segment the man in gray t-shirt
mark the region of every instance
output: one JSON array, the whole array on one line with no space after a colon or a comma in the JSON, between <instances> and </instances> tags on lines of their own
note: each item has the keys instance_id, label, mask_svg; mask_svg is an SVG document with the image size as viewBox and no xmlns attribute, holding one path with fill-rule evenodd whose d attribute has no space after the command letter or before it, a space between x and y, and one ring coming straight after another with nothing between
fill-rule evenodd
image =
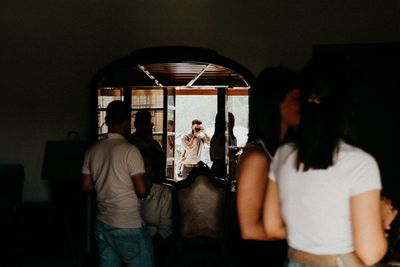
<instances>
[{"instance_id":1,"label":"man in gray t-shirt","mask_svg":"<svg viewBox=\"0 0 400 267\"><path fill-rule=\"evenodd\" d=\"M100 266L118 266L122 260L127 267L134 266L154 267L153 251L150 237L145 229L140 210L140 200L148 196L149 186L144 176L145 172L143 159L138 149L127 141L125 137L130 131L130 109L123 101L113 101L108 106L106 112L106 123L109 129L107 139L96 144L86 153L82 171L83 182L81 187L85 191L95 190L97 195L97 216L95 233L100 257Z\"/></svg>"},{"instance_id":2,"label":"man in gray t-shirt","mask_svg":"<svg viewBox=\"0 0 400 267\"><path fill-rule=\"evenodd\" d=\"M181 161L182 165L182 179L186 179L192 169L201 159L202 150L205 144L210 144L211 139L205 131L205 129L200 120L196 119L192 121L191 132L183 136L181 140L184 148L184 153Z\"/></svg>"}]
</instances>

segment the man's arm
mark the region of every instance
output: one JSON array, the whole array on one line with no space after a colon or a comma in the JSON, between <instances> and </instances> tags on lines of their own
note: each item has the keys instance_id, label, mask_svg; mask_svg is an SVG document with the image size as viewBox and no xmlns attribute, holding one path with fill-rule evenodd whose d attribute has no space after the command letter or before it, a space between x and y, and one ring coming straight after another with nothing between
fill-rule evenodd
<instances>
[{"instance_id":1,"label":"man's arm","mask_svg":"<svg viewBox=\"0 0 400 267\"><path fill-rule=\"evenodd\" d=\"M93 190L94 188L93 180L91 176L92 175L86 174L82 174L82 190L85 192L89 192Z\"/></svg>"},{"instance_id":2,"label":"man's arm","mask_svg":"<svg viewBox=\"0 0 400 267\"><path fill-rule=\"evenodd\" d=\"M183 147L187 147L192 148L196 135L194 135L191 137L188 136L190 135L184 135L181 140Z\"/></svg>"},{"instance_id":3,"label":"man's arm","mask_svg":"<svg viewBox=\"0 0 400 267\"><path fill-rule=\"evenodd\" d=\"M199 131L197 136L200 136L202 141L207 144L210 145L211 137L206 133L205 128L206 127L202 126L199 128L201 129L201 133L203 133L203 136L202 134L201 136Z\"/></svg>"},{"instance_id":4,"label":"man's arm","mask_svg":"<svg viewBox=\"0 0 400 267\"><path fill-rule=\"evenodd\" d=\"M204 130L203 134L204 132L204 137L202 137L203 142L204 142L209 145L210 145L211 138Z\"/></svg>"},{"instance_id":5,"label":"man's arm","mask_svg":"<svg viewBox=\"0 0 400 267\"><path fill-rule=\"evenodd\" d=\"M149 193L149 186L146 180L144 172L140 174L137 174L132 176L131 178L133 183L135 192L138 198L142 199L147 197Z\"/></svg>"}]
</instances>

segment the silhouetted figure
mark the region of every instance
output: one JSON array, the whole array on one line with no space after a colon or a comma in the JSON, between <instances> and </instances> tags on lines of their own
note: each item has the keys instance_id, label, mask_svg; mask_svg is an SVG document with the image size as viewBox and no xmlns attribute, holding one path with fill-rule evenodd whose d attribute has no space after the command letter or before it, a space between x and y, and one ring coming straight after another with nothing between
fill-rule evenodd
<instances>
[{"instance_id":1,"label":"silhouetted figure","mask_svg":"<svg viewBox=\"0 0 400 267\"><path fill-rule=\"evenodd\" d=\"M163 184L164 179L165 159L165 155L159 143L153 138L152 129L153 125L151 121L152 117L150 112L146 110L141 110L136 113L134 124L136 131L130 138L130 142L136 145L140 150L144 159L146 174L146 180L150 188L150 194L142 202L142 214L143 218L146 223L146 227L152 239L154 251L155 262L157 267L165 266L167 264L168 254L171 250L170 245L170 237L172 233L172 196L169 188Z\"/></svg>"},{"instance_id":2,"label":"silhouetted figure","mask_svg":"<svg viewBox=\"0 0 400 267\"><path fill-rule=\"evenodd\" d=\"M283 67L266 67L259 75L254 86L249 89L249 136L247 144L239 160L237 188L237 208L241 237L246 240L254 240L240 242L242 252L239 256L240 266L282 266L286 258L287 246L285 241L272 241L266 234L261 219L265 191L267 184L267 177L270 163L277 147L288 138L289 130L297 125L300 119L300 108L299 101L300 95L298 74L293 70Z\"/></svg>"},{"instance_id":3,"label":"silhouetted figure","mask_svg":"<svg viewBox=\"0 0 400 267\"><path fill-rule=\"evenodd\" d=\"M131 111L128 105L121 101L113 101L107 106L105 119L109 130L107 138L97 143L86 153L82 171L82 190L87 191L95 190L97 194L97 217L95 231L99 254L99 259L100 266L120 266L121 260L127 267L140 266L154 267L154 263L152 243L147 230L143 228L144 222L140 213L140 200L148 196L149 190L146 180L143 159L137 147L129 143L125 138L130 130L130 123Z\"/></svg>"},{"instance_id":4,"label":"silhouetted figure","mask_svg":"<svg viewBox=\"0 0 400 267\"><path fill-rule=\"evenodd\" d=\"M213 162L211 168L212 173L217 177L223 178L227 178L226 175L227 164L233 159L234 155L234 149L237 145L237 140L233 133L234 121L234 115L230 112L228 112L228 123L226 123L225 118L225 111L223 110L217 113L215 121L215 130L210 143L210 158ZM232 164L230 170L230 175L232 175L233 167ZM228 127L228 136L226 136L226 131Z\"/></svg>"},{"instance_id":5,"label":"silhouetted figure","mask_svg":"<svg viewBox=\"0 0 400 267\"><path fill-rule=\"evenodd\" d=\"M172 197L170 189L164 184L158 175L150 177L152 178L150 185L150 192L147 198L142 201L142 216L146 223L146 227L152 239L154 251L155 262L157 267L169 266L170 263L174 255L172 255L174 251L172 240L173 227L172 206Z\"/></svg>"},{"instance_id":6,"label":"silhouetted figure","mask_svg":"<svg viewBox=\"0 0 400 267\"><path fill-rule=\"evenodd\" d=\"M136 113L135 118L134 125L136 130L134 134L132 134L129 140L131 143L137 146L142 154L144 160L146 172L146 176L149 177L148 182L153 180L152 176L160 176L164 179L165 167L165 155L160 144L153 138L152 128L153 128L151 113L147 110L141 110Z\"/></svg>"}]
</instances>

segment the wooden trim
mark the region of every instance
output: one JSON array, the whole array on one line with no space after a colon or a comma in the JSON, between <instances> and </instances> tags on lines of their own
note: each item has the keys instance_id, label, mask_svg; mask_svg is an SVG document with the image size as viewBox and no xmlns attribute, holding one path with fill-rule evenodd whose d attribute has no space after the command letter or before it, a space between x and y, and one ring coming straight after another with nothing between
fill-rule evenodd
<instances>
[{"instance_id":1,"label":"wooden trim","mask_svg":"<svg viewBox=\"0 0 400 267\"><path fill-rule=\"evenodd\" d=\"M112 88L108 89L104 88L99 88L97 92L97 95L100 96L121 96L123 95L122 90L123 92L123 88Z\"/></svg>"},{"instance_id":2,"label":"wooden trim","mask_svg":"<svg viewBox=\"0 0 400 267\"><path fill-rule=\"evenodd\" d=\"M217 95L217 90L215 89L183 89L181 90L176 90L175 93L177 95Z\"/></svg>"},{"instance_id":3,"label":"wooden trim","mask_svg":"<svg viewBox=\"0 0 400 267\"><path fill-rule=\"evenodd\" d=\"M215 89L184 89L180 90L176 90L176 95L217 95L217 90ZM227 95L230 96L248 96L248 89L228 89L227 91Z\"/></svg>"},{"instance_id":4,"label":"wooden trim","mask_svg":"<svg viewBox=\"0 0 400 267\"><path fill-rule=\"evenodd\" d=\"M227 91L227 95L230 96L248 96L248 94L249 90L247 89L228 89Z\"/></svg>"},{"instance_id":5,"label":"wooden trim","mask_svg":"<svg viewBox=\"0 0 400 267\"><path fill-rule=\"evenodd\" d=\"M167 96L173 96L175 93L175 88L173 87L168 87L167 90Z\"/></svg>"}]
</instances>

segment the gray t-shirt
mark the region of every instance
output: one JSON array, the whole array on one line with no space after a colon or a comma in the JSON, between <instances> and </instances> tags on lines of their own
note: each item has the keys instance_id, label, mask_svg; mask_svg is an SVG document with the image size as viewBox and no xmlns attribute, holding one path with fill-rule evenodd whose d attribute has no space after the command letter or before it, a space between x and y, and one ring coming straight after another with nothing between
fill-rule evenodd
<instances>
[{"instance_id":1,"label":"gray t-shirt","mask_svg":"<svg viewBox=\"0 0 400 267\"><path fill-rule=\"evenodd\" d=\"M201 132L199 137L195 137L193 133L189 133L185 135L181 138L182 144L185 149L184 156L182 160L183 165L184 164L196 164L201 160L202 150L204 146L204 144L210 144L210 142L211 138L207 135ZM194 137L194 140L192 146L192 147L187 146Z\"/></svg>"},{"instance_id":2,"label":"gray t-shirt","mask_svg":"<svg viewBox=\"0 0 400 267\"><path fill-rule=\"evenodd\" d=\"M133 187L132 176L145 173L144 165L142 157L138 149L127 141L121 134L109 133L107 139L101 141L95 145L86 153L84 163L82 169L82 173L91 175L93 179L95 188L97 195L97 219L112 226L122 228L134 228L141 227L143 223L140 212L140 204Z\"/></svg>"}]
</instances>

